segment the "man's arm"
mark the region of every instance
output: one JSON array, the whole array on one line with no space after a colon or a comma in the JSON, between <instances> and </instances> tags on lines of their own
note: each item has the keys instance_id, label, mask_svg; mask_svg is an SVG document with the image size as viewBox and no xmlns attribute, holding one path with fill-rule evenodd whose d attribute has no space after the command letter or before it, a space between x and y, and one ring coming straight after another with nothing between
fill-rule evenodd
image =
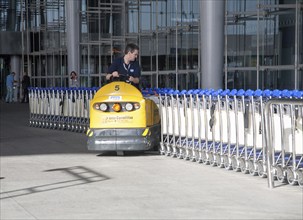
<instances>
[{"instance_id":1,"label":"man's arm","mask_svg":"<svg viewBox=\"0 0 303 220\"><path fill-rule=\"evenodd\" d=\"M109 73L106 75L106 80L111 80L112 77L119 77L119 73L117 71L113 71L115 72Z\"/></svg>"},{"instance_id":2,"label":"man's arm","mask_svg":"<svg viewBox=\"0 0 303 220\"><path fill-rule=\"evenodd\" d=\"M129 81L133 82L135 84L139 84L139 80L140 82L139 77L135 77L131 76L129 77Z\"/></svg>"}]
</instances>

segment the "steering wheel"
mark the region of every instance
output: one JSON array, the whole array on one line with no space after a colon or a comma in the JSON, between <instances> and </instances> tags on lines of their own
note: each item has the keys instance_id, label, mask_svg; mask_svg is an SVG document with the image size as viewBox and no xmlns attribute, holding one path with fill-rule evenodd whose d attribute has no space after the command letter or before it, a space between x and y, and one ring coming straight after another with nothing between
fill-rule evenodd
<instances>
[{"instance_id":1,"label":"steering wheel","mask_svg":"<svg viewBox=\"0 0 303 220\"><path fill-rule=\"evenodd\" d=\"M119 77L113 77L112 75L111 80L112 81L120 81L128 83L132 83L129 81L129 75L121 74L119 74Z\"/></svg>"}]
</instances>

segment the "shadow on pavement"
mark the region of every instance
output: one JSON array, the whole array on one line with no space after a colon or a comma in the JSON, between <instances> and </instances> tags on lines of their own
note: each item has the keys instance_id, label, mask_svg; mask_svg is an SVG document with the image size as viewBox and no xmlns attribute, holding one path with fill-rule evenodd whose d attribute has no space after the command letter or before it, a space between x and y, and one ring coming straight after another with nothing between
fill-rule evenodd
<instances>
[{"instance_id":1,"label":"shadow on pavement","mask_svg":"<svg viewBox=\"0 0 303 220\"><path fill-rule=\"evenodd\" d=\"M70 180L53 183L47 184L31 187L14 190L2 192L0 194L0 199L5 199L23 196L29 195L35 193L39 193L53 190L57 190L75 186L80 185L103 181L108 180L111 178L107 176L94 171L86 167L82 166L73 166L75 167L60 168L48 170L43 171L46 172L55 172L54 175L56 175L56 172L62 172L72 177L72 179Z\"/></svg>"}]
</instances>

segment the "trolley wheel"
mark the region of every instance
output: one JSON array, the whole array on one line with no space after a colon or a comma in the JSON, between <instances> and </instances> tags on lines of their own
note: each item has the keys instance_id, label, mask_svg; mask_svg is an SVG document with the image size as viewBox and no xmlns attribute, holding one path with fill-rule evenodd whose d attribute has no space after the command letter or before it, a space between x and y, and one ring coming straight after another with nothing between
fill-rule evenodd
<instances>
[{"instance_id":1,"label":"trolley wheel","mask_svg":"<svg viewBox=\"0 0 303 220\"><path fill-rule=\"evenodd\" d=\"M255 176L257 175L257 172L255 168L255 165L252 159L251 159L247 161L248 165L247 163L248 170L250 175Z\"/></svg>"},{"instance_id":2,"label":"trolley wheel","mask_svg":"<svg viewBox=\"0 0 303 220\"><path fill-rule=\"evenodd\" d=\"M171 156L171 152L167 150L165 153L165 156Z\"/></svg>"},{"instance_id":3,"label":"trolley wheel","mask_svg":"<svg viewBox=\"0 0 303 220\"><path fill-rule=\"evenodd\" d=\"M248 166L247 165L247 161L243 158L239 158L238 162L239 160L239 165L240 169L243 174L248 174L249 172L247 168Z\"/></svg>"},{"instance_id":4,"label":"trolley wheel","mask_svg":"<svg viewBox=\"0 0 303 220\"><path fill-rule=\"evenodd\" d=\"M228 155L224 155L223 157L223 161L224 167L226 170L231 170L232 169L231 164L230 164Z\"/></svg>"},{"instance_id":5,"label":"trolley wheel","mask_svg":"<svg viewBox=\"0 0 303 220\"><path fill-rule=\"evenodd\" d=\"M184 155L182 151L180 151L177 156L178 159L183 159L184 157Z\"/></svg>"},{"instance_id":6,"label":"trolley wheel","mask_svg":"<svg viewBox=\"0 0 303 220\"><path fill-rule=\"evenodd\" d=\"M202 151L200 149L198 153L199 155L197 162L199 163L203 163L202 155Z\"/></svg>"},{"instance_id":7,"label":"trolley wheel","mask_svg":"<svg viewBox=\"0 0 303 220\"><path fill-rule=\"evenodd\" d=\"M171 154L171 148L167 143L166 148L165 155L168 156L172 155Z\"/></svg>"},{"instance_id":8,"label":"trolley wheel","mask_svg":"<svg viewBox=\"0 0 303 220\"><path fill-rule=\"evenodd\" d=\"M303 187L303 175L302 170L297 170L296 172L295 170L297 177L298 175L298 183L300 187Z\"/></svg>"},{"instance_id":9,"label":"trolley wheel","mask_svg":"<svg viewBox=\"0 0 303 220\"><path fill-rule=\"evenodd\" d=\"M288 168L286 172L287 174L287 180L290 185L297 185L298 183L298 179L295 177L298 177L294 175L296 175L292 170L291 168Z\"/></svg>"},{"instance_id":10,"label":"trolley wheel","mask_svg":"<svg viewBox=\"0 0 303 220\"><path fill-rule=\"evenodd\" d=\"M231 164L232 168L235 172L239 172L241 170L239 166L238 165L238 160L236 156L234 156L236 155L232 156L231 160Z\"/></svg>"},{"instance_id":11,"label":"trolley wheel","mask_svg":"<svg viewBox=\"0 0 303 220\"><path fill-rule=\"evenodd\" d=\"M177 156L177 152L175 151L173 151L170 156L173 158L176 158Z\"/></svg>"},{"instance_id":12,"label":"trolley wheel","mask_svg":"<svg viewBox=\"0 0 303 220\"><path fill-rule=\"evenodd\" d=\"M258 169L258 173L259 177L264 178L266 178L267 177L266 170L264 170L263 162L262 161L258 161L257 165Z\"/></svg>"},{"instance_id":13,"label":"trolley wheel","mask_svg":"<svg viewBox=\"0 0 303 220\"><path fill-rule=\"evenodd\" d=\"M163 143L160 143L160 155L165 155L166 150L165 149L165 145L164 147Z\"/></svg>"},{"instance_id":14,"label":"trolley wheel","mask_svg":"<svg viewBox=\"0 0 303 220\"><path fill-rule=\"evenodd\" d=\"M210 152L209 155L209 161L211 166L216 166L217 165L216 160L216 154L212 152Z\"/></svg>"},{"instance_id":15,"label":"trolley wheel","mask_svg":"<svg viewBox=\"0 0 303 220\"><path fill-rule=\"evenodd\" d=\"M223 168L224 166L223 162L223 158L222 155L218 154L216 156L216 163L218 168Z\"/></svg>"},{"instance_id":16,"label":"trolley wheel","mask_svg":"<svg viewBox=\"0 0 303 220\"><path fill-rule=\"evenodd\" d=\"M187 161L191 159L190 158L189 154L185 153L187 154L184 156L183 155L183 159Z\"/></svg>"},{"instance_id":17,"label":"trolley wheel","mask_svg":"<svg viewBox=\"0 0 303 220\"><path fill-rule=\"evenodd\" d=\"M201 150L199 160L200 158L201 163L205 164L204 163L204 162L206 159L206 155L205 150Z\"/></svg>"},{"instance_id":18,"label":"trolley wheel","mask_svg":"<svg viewBox=\"0 0 303 220\"><path fill-rule=\"evenodd\" d=\"M279 165L275 167L276 173L276 177L278 181L282 183L286 183L287 178L286 175L287 177L287 172L284 171L281 165Z\"/></svg>"},{"instance_id":19,"label":"trolley wheel","mask_svg":"<svg viewBox=\"0 0 303 220\"><path fill-rule=\"evenodd\" d=\"M197 162L199 159L199 154L198 150L192 150L192 155L190 159L191 162Z\"/></svg>"},{"instance_id":20,"label":"trolley wheel","mask_svg":"<svg viewBox=\"0 0 303 220\"><path fill-rule=\"evenodd\" d=\"M209 165L210 163L209 162L209 158L208 160L209 156L208 158L209 154L209 153L205 151L203 151L202 159L203 158L202 160L204 165Z\"/></svg>"}]
</instances>

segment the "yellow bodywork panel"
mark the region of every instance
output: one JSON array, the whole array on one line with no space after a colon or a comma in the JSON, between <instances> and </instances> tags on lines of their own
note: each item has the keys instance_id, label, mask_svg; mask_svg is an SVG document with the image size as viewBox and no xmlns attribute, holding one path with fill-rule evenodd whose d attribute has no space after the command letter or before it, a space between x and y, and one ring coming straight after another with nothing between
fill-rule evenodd
<instances>
[{"instance_id":1,"label":"yellow bodywork panel","mask_svg":"<svg viewBox=\"0 0 303 220\"><path fill-rule=\"evenodd\" d=\"M113 82L106 85L99 90L95 95L93 99L90 104L90 128L143 128L147 126L146 119L146 111L145 100L139 90L133 86L127 83L123 82ZM107 103L111 103L115 102L117 103L136 102L140 103L140 108L136 110L128 112L129 111L117 112L103 112L99 110L94 109L93 106L96 103L100 103L102 102Z\"/></svg>"},{"instance_id":2,"label":"yellow bodywork panel","mask_svg":"<svg viewBox=\"0 0 303 220\"><path fill-rule=\"evenodd\" d=\"M158 106L155 103L155 102L149 99L144 100L146 101L146 120L147 126L151 126L155 124L160 123L160 118Z\"/></svg>"},{"instance_id":3,"label":"yellow bodywork panel","mask_svg":"<svg viewBox=\"0 0 303 220\"><path fill-rule=\"evenodd\" d=\"M99 89L97 93L95 94L94 99L100 97L104 98L105 96L109 97L110 96L128 96L137 97L141 99L143 99L142 93L136 88L130 84L128 83L117 81L118 82L113 82L106 85ZM132 100L128 100L126 101L130 101Z\"/></svg>"}]
</instances>

